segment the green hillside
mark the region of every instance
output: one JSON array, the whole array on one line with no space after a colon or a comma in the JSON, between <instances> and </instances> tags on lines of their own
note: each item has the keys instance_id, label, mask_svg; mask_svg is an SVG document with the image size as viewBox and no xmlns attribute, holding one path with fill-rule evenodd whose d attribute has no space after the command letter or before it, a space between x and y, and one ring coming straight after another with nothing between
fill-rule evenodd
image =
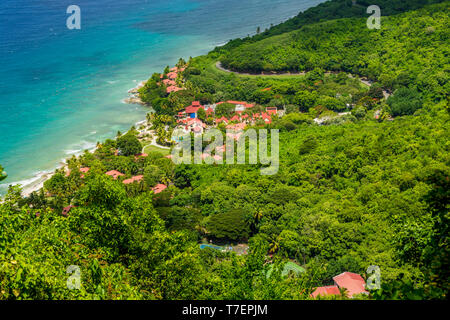
<instances>
[{"instance_id":1,"label":"green hillside","mask_svg":"<svg viewBox=\"0 0 450 320\"><path fill-rule=\"evenodd\" d=\"M158 136L158 145L167 142L177 124L174 116L195 101L205 104L231 100L244 100L256 104L248 114L264 112L267 107L276 107L285 114L269 123L255 123L254 128L280 129L280 168L274 176L261 175L261 165L176 165L155 148L146 148L147 156L138 155L144 146L135 128L113 140L101 142L96 151L69 159L69 172L59 168L40 192L23 197L19 186L11 187L0 207L0 299L309 299L315 287L332 284L334 276L346 271L358 273L367 278L367 266L376 265L381 268L382 288L360 299L446 299L449 288L449 191L450 159L448 94L449 90L448 2L423 7L428 1L414 1L407 10L399 1L384 1L390 15L383 18L381 30L367 30L364 18L353 18L361 9L348 12L341 5L352 1L334 1L307 12L255 38L236 41L207 55L190 59L187 68L176 81L184 90L166 94L159 74L154 74L140 91L142 100L153 107L157 114L148 115L148 123ZM248 254L200 248L198 244L210 241L218 245L249 245ZM81 290L67 290L67 267L71 265L79 266L81 274ZM242 72L266 72L266 76L238 74L217 69L218 60L226 68ZM232 113L226 103L215 112L229 117ZM307 71L301 74L275 75L273 71ZM294 265L299 272L283 272L286 265ZM153 187L161 184L169 186L158 194ZM321 8L339 5L334 14ZM139 183L123 183L132 177L141 179ZM375 81L367 83L363 76ZM214 120L205 117L205 124Z\"/></svg>"}]
</instances>

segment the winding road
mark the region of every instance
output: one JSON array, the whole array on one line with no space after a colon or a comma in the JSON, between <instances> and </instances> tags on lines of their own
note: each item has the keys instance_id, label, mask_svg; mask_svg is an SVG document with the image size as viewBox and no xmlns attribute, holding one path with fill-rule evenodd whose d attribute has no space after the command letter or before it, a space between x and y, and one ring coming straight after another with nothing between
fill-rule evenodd
<instances>
[{"instance_id":1,"label":"winding road","mask_svg":"<svg viewBox=\"0 0 450 320\"><path fill-rule=\"evenodd\" d=\"M289 72L285 73L270 72L266 73L263 72L259 73L243 73L230 70L227 69L222 66L220 61L217 61L215 65L217 69L218 69L224 72L233 73L240 75L249 76L275 76L273 77L280 76L302 76L306 75L306 72L302 72L292 73ZM361 83L370 87L373 83L372 81L366 78L358 78L358 79ZM383 90L383 94L385 99L387 99L391 94L390 92L384 89ZM327 75L335 74L339 72L330 72L328 71L324 73ZM353 75L348 73L348 77L353 79L356 77Z\"/></svg>"}]
</instances>

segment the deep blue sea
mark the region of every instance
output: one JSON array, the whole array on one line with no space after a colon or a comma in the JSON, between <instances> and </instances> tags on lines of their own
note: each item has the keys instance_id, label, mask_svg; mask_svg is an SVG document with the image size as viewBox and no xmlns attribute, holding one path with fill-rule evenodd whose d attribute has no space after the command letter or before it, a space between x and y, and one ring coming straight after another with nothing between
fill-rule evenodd
<instances>
[{"instance_id":1,"label":"deep blue sea","mask_svg":"<svg viewBox=\"0 0 450 320\"><path fill-rule=\"evenodd\" d=\"M95 142L114 137L118 130L125 131L138 121L143 120L149 110L141 106L121 103L129 89L135 87L139 81L146 79L154 72L161 72L166 65L174 65L180 57L187 59L192 56L203 54L233 38L254 34L258 25L263 30L272 23L277 24L324 0L69 0L1 0L0 5L0 163L9 175L0 187L0 194L5 192L7 185L18 183L25 185L38 178L41 173L51 171L65 159L95 146ZM81 8L81 30L70 30L66 27L67 7L75 4Z\"/></svg>"}]
</instances>

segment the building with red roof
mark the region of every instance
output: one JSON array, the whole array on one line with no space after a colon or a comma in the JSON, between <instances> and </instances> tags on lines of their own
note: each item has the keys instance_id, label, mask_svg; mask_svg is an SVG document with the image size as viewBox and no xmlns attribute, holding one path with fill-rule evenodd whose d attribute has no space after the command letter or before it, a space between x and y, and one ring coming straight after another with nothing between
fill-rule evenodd
<instances>
[{"instance_id":1,"label":"building with red roof","mask_svg":"<svg viewBox=\"0 0 450 320\"><path fill-rule=\"evenodd\" d=\"M335 285L331 286L325 286L316 288L314 292L310 295L314 298L318 297L317 296L336 295L340 295L340 291L338 287Z\"/></svg>"},{"instance_id":2,"label":"building with red roof","mask_svg":"<svg viewBox=\"0 0 450 320\"><path fill-rule=\"evenodd\" d=\"M271 117L270 115L264 112L264 113L261 114L261 118L265 121L263 122L270 124L272 122Z\"/></svg>"},{"instance_id":3,"label":"building with red roof","mask_svg":"<svg viewBox=\"0 0 450 320\"><path fill-rule=\"evenodd\" d=\"M212 116L212 115L214 112L213 108L207 108L205 111L207 116Z\"/></svg>"},{"instance_id":4,"label":"building with red roof","mask_svg":"<svg viewBox=\"0 0 450 320\"><path fill-rule=\"evenodd\" d=\"M329 286L319 287L310 295L315 298L320 295L340 295L340 289L346 289L347 296L350 298L358 294L368 294L368 291L365 290L365 282L361 275L354 273L348 272L344 272L334 277L333 276L334 286Z\"/></svg>"},{"instance_id":5,"label":"building with red roof","mask_svg":"<svg viewBox=\"0 0 450 320\"><path fill-rule=\"evenodd\" d=\"M234 116L230 118L230 121L240 121L240 119L238 115L234 115Z\"/></svg>"},{"instance_id":6,"label":"building with red roof","mask_svg":"<svg viewBox=\"0 0 450 320\"><path fill-rule=\"evenodd\" d=\"M176 79L177 77L177 73L175 72L169 72L167 75L168 78L172 80Z\"/></svg>"},{"instance_id":7,"label":"building with red roof","mask_svg":"<svg viewBox=\"0 0 450 320\"><path fill-rule=\"evenodd\" d=\"M228 119L223 116L222 117L215 120L217 125L218 124L221 122L228 123Z\"/></svg>"},{"instance_id":8,"label":"building with red roof","mask_svg":"<svg viewBox=\"0 0 450 320\"><path fill-rule=\"evenodd\" d=\"M197 117L197 113L200 108L204 108L200 103L199 101L193 101L191 105L187 107L186 107L185 111L187 115L191 118L195 118Z\"/></svg>"},{"instance_id":9,"label":"building with red roof","mask_svg":"<svg viewBox=\"0 0 450 320\"><path fill-rule=\"evenodd\" d=\"M167 186L163 184L158 184L152 188L152 191L155 193L153 194L157 194L163 191L167 188Z\"/></svg>"},{"instance_id":10,"label":"building with red roof","mask_svg":"<svg viewBox=\"0 0 450 320\"><path fill-rule=\"evenodd\" d=\"M368 291L365 290L365 280L359 274L348 272L344 272L336 276L332 279L339 288L345 288L349 297L353 297L354 295L361 294L368 294Z\"/></svg>"},{"instance_id":11,"label":"building with red roof","mask_svg":"<svg viewBox=\"0 0 450 320\"><path fill-rule=\"evenodd\" d=\"M142 181L143 177L143 175L137 175L139 176L134 176L131 178L127 179L122 182L125 184L130 184L135 182L139 182Z\"/></svg>"},{"instance_id":12,"label":"building with red roof","mask_svg":"<svg viewBox=\"0 0 450 320\"><path fill-rule=\"evenodd\" d=\"M267 106L266 111L269 115L273 115L277 114L277 107L268 107Z\"/></svg>"},{"instance_id":13,"label":"building with red roof","mask_svg":"<svg viewBox=\"0 0 450 320\"><path fill-rule=\"evenodd\" d=\"M227 103L238 105L244 105L248 103L244 101L238 101L228 100Z\"/></svg>"},{"instance_id":14,"label":"building with red roof","mask_svg":"<svg viewBox=\"0 0 450 320\"><path fill-rule=\"evenodd\" d=\"M124 174L116 170L112 170L105 173L105 174L110 176L114 178L115 179L116 179L120 176L125 176Z\"/></svg>"},{"instance_id":15,"label":"building with red roof","mask_svg":"<svg viewBox=\"0 0 450 320\"><path fill-rule=\"evenodd\" d=\"M164 79L163 82L166 86L175 86L176 84L177 83L173 80L169 79Z\"/></svg>"},{"instance_id":16,"label":"building with red roof","mask_svg":"<svg viewBox=\"0 0 450 320\"><path fill-rule=\"evenodd\" d=\"M168 87L167 86L166 92L169 93L176 92L182 90L183 90L183 88L179 88L179 87L173 85Z\"/></svg>"},{"instance_id":17,"label":"building with red roof","mask_svg":"<svg viewBox=\"0 0 450 320\"><path fill-rule=\"evenodd\" d=\"M68 206L63 208L62 213L60 213L64 216L67 216L69 212L70 212L72 208L76 207L77 206L70 205Z\"/></svg>"}]
</instances>

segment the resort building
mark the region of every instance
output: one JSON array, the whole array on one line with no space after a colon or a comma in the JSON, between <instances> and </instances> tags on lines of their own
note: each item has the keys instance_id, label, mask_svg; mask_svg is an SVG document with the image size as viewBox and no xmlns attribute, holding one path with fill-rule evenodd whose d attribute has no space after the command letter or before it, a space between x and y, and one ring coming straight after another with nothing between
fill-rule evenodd
<instances>
[{"instance_id":1,"label":"resort building","mask_svg":"<svg viewBox=\"0 0 450 320\"><path fill-rule=\"evenodd\" d=\"M176 72L170 72L167 74L167 78L173 80L175 80L177 77L178 76Z\"/></svg>"},{"instance_id":2,"label":"resort building","mask_svg":"<svg viewBox=\"0 0 450 320\"><path fill-rule=\"evenodd\" d=\"M157 184L156 186L152 188L152 191L155 193L153 194L157 194L163 191L167 188L167 186L163 184Z\"/></svg>"},{"instance_id":3,"label":"resort building","mask_svg":"<svg viewBox=\"0 0 450 320\"><path fill-rule=\"evenodd\" d=\"M320 295L340 295L340 288L345 288L347 293L348 297L352 298L354 296L358 294L368 294L368 291L365 290L365 282L361 275L354 273L348 272L344 272L334 277L333 276L334 286L317 287L311 296L315 298Z\"/></svg>"},{"instance_id":4,"label":"resort building","mask_svg":"<svg viewBox=\"0 0 450 320\"><path fill-rule=\"evenodd\" d=\"M105 173L105 174L110 176L114 178L115 179L116 179L120 176L124 176L126 175L116 170L112 170Z\"/></svg>"},{"instance_id":5,"label":"resort building","mask_svg":"<svg viewBox=\"0 0 450 320\"><path fill-rule=\"evenodd\" d=\"M134 176L131 178L127 179L122 182L125 184L130 184L135 182L139 182L142 181L143 177L143 175L137 175L139 176Z\"/></svg>"},{"instance_id":6,"label":"resort building","mask_svg":"<svg viewBox=\"0 0 450 320\"><path fill-rule=\"evenodd\" d=\"M188 116L188 117L193 118L197 118L197 113L200 108L204 109L204 108L200 103L199 101L193 101L191 106L186 107L185 112Z\"/></svg>"},{"instance_id":7,"label":"resort building","mask_svg":"<svg viewBox=\"0 0 450 320\"><path fill-rule=\"evenodd\" d=\"M266 107L266 110L267 114L272 115L276 115L278 111L277 108L278 107Z\"/></svg>"}]
</instances>

